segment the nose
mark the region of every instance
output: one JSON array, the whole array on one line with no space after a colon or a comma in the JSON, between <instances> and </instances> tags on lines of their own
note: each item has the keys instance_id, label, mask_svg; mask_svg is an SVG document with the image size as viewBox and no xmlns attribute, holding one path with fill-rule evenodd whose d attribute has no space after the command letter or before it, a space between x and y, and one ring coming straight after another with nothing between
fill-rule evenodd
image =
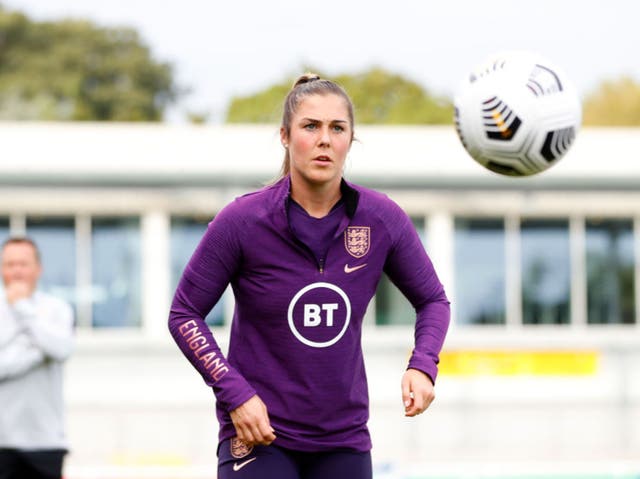
<instances>
[{"instance_id":1,"label":"nose","mask_svg":"<svg viewBox=\"0 0 640 479\"><path fill-rule=\"evenodd\" d=\"M331 142L329 128L330 127L326 126L321 129L321 133L319 141L319 145L322 146L329 146Z\"/></svg>"}]
</instances>

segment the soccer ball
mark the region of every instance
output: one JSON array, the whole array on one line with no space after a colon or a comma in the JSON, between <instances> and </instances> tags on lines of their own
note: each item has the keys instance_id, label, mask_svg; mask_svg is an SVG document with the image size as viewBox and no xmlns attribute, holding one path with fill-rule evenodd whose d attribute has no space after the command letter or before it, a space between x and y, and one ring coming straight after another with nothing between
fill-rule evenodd
<instances>
[{"instance_id":1,"label":"soccer ball","mask_svg":"<svg viewBox=\"0 0 640 479\"><path fill-rule=\"evenodd\" d=\"M542 172L559 161L572 145L581 121L581 106L577 93L564 74L554 65L538 55L528 52L506 52L492 56L480 67L471 73L460 89L454 100L456 129L463 145L472 158L486 168L496 173L511 176L527 176Z\"/></svg>"}]
</instances>

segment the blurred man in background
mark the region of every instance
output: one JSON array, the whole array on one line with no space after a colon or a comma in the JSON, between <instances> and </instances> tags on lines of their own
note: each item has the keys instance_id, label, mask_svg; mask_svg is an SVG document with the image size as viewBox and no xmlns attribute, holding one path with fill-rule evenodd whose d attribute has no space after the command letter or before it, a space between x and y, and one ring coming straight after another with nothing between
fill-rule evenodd
<instances>
[{"instance_id":1,"label":"blurred man in background","mask_svg":"<svg viewBox=\"0 0 640 479\"><path fill-rule=\"evenodd\" d=\"M28 238L10 238L1 247L1 268L4 292L0 294L0 479L34 479L38 478L61 479L63 460L67 450L63 424L63 363L71 353L73 338L73 316L71 307L61 300L36 290L41 271L40 255L36 244Z\"/></svg>"}]
</instances>

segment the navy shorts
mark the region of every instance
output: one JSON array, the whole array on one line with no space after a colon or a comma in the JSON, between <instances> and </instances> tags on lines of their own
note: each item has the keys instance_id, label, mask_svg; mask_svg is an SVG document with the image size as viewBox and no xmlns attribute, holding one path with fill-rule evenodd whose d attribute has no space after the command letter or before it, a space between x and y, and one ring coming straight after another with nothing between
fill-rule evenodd
<instances>
[{"instance_id":1,"label":"navy shorts","mask_svg":"<svg viewBox=\"0 0 640 479\"><path fill-rule=\"evenodd\" d=\"M372 479L372 465L370 452L361 452L345 450L340 450L320 452L306 452L294 451L274 445L248 447L241 442L234 438L223 441L218 447L218 479Z\"/></svg>"},{"instance_id":2,"label":"navy shorts","mask_svg":"<svg viewBox=\"0 0 640 479\"><path fill-rule=\"evenodd\" d=\"M23 451L14 449L0 448L0 479L61 479L63 462L66 451L62 450L51 450Z\"/></svg>"}]
</instances>

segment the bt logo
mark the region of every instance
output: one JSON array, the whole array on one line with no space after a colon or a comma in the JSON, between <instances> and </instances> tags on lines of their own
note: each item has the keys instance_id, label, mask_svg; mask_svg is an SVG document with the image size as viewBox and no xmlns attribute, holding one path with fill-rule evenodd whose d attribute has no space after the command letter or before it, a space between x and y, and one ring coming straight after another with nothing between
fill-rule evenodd
<instances>
[{"instance_id":1,"label":"bt logo","mask_svg":"<svg viewBox=\"0 0 640 479\"><path fill-rule=\"evenodd\" d=\"M326 324L329 328L333 326L333 313L338 307L338 303L333 303L331 304L324 304L320 305L314 304L304 304L304 319L303 323L305 327L315 327L321 325L322 319L321 310L326 312Z\"/></svg>"},{"instance_id":2,"label":"bt logo","mask_svg":"<svg viewBox=\"0 0 640 479\"><path fill-rule=\"evenodd\" d=\"M291 331L298 340L311 347L320 348L328 347L339 341L346 331L350 322L351 308L349 299L342 289L330 283L319 282L308 285L299 291L290 302L288 310L288 321Z\"/></svg>"}]
</instances>

